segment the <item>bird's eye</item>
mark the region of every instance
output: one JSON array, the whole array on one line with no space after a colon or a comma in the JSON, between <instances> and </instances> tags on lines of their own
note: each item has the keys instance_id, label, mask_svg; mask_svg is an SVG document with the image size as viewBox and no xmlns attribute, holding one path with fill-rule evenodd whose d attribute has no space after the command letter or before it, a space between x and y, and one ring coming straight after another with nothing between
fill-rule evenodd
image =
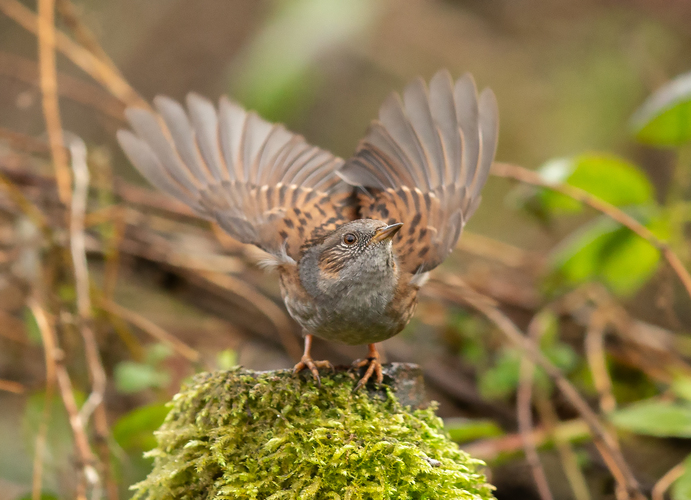
<instances>
[{"instance_id":1,"label":"bird's eye","mask_svg":"<svg viewBox=\"0 0 691 500\"><path fill-rule=\"evenodd\" d=\"M352 245L356 243L357 241L357 237L355 234L351 233L346 233L343 238L343 242L347 245Z\"/></svg>"}]
</instances>

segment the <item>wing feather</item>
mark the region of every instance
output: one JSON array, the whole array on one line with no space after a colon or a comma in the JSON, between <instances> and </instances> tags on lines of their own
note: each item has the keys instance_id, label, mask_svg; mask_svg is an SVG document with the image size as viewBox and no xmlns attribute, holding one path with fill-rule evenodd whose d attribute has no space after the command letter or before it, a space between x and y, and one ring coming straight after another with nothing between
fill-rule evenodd
<instances>
[{"instance_id":1,"label":"wing feather","mask_svg":"<svg viewBox=\"0 0 691 500\"><path fill-rule=\"evenodd\" d=\"M154 102L159 115L142 109L127 109L126 114L134 132L118 131L119 142L129 159L154 186L186 203L201 215L216 221L226 231L241 242L254 244L280 259L299 260L304 242L356 217L356 206L352 194L353 188L341 180L335 173L343 164L343 160L307 143L303 137L289 132L281 125L271 124L227 99L222 97L217 110L211 102L195 94L190 94L187 99L188 112L178 103L166 97L157 97Z\"/></svg>"},{"instance_id":2,"label":"wing feather","mask_svg":"<svg viewBox=\"0 0 691 500\"><path fill-rule=\"evenodd\" d=\"M448 71L441 71L432 78L428 89L419 78L405 88L403 101L395 93L382 104L378 121L374 121L355 154L338 170L338 175L350 184L362 187L358 195L361 217L376 218L390 222L404 222L404 227L394 238L394 247L402 270L412 273L426 272L440 264L456 244L465 224L479 204L481 190L487 179L496 149L498 133L498 117L496 100L491 90L485 89L479 97L472 77L468 73L453 83Z\"/></svg>"}]
</instances>

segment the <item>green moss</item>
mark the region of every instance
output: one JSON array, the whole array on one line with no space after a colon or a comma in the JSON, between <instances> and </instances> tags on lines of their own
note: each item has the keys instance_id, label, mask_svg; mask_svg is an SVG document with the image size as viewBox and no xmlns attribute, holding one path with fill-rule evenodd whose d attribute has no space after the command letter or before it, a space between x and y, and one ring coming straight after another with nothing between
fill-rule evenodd
<instances>
[{"instance_id":1,"label":"green moss","mask_svg":"<svg viewBox=\"0 0 691 500\"><path fill-rule=\"evenodd\" d=\"M324 377L320 389L310 380L283 372L256 373L238 369L197 375L173 400L171 411L157 435L159 446L148 454L155 458L154 468L146 480L134 486L137 491L135 498L156 499L343 499L491 499L491 488L479 470L483 462L472 459L449 440L433 408L411 410L402 406L389 388L379 394L352 391L354 380L345 373Z\"/></svg>"}]
</instances>

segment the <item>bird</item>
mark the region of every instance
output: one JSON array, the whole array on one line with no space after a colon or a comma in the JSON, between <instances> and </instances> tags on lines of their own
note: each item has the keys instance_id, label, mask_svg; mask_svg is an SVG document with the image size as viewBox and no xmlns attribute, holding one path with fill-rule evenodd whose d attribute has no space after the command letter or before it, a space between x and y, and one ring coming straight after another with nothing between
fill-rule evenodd
<instances>
[{"instance_id":1,"label":"bird","mask_svg":"<svg viewBox=\"0 0 691 500\"><path fill-rule=\"evenodd\" d=\"M313 337L351 345L368 345L368 355L352 364L364 373L354 388L362 388L374 375L376 383L383 383L382 366L377 344L400 333L414 314L420 289L429 275L453 250L467 221L476 210L496 152L499 126L497 99L489 87L479 92L469 72L454 81L447 70L440 70L426 83L420 76L410 82L400 95L393 91L386 99L351 157L345 160L309 143L280 124L271 124L224 95L216 108L211 101L193 92L186 96L187 109L170 97L158 96L153 99L154 111L130 106L124 113L132 130L119 130L116 136L127 158L152 185L186 204L200 216L215 222L236 240L259 247L268 255L266 264L277 271L282 296L289 315L303 328L304 354L294 368L295 373L308 369L320 385L319 369L334 369L329 361L313 360L311 352Z\"/></svg>"}]
</instances>

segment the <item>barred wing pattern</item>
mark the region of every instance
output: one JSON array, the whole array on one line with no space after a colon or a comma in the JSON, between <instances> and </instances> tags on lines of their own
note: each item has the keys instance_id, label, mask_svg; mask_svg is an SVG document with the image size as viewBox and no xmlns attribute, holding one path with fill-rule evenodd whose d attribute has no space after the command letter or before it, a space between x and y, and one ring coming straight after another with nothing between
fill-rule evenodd
<instances>
[{"instance_id":1,"label":"barred wing pattern","mask_svg":"<svg viewBox=\"0 0 691 500\"><path fill-rule=\"evenodd\" d=\"M303 137L287 131L282 125L270 124L226 98L221 98L218 112L211 102L195 94L189 94L187 100L188 114L180 104L170 98L159 96L154 101L158 115L143 109L131 108L125 112L134 132L119 130L118 139L128 158L150 183L187 204L199 214L215 221L231 235L242 242L254 244L279 258L299 260L302 242L356 217L352 189L333 173L342 166L343 160L307 143Z\"/></svg>"},{"instance_id":2,"label":"barred wing pattern","mask_svg":"<svg viewBox=\"0 0 691 500\"><path fill-rule=\"evenodd\" d=\"M361 217L404 223L404 228L395 236L394 247L402 270L413 273L429 271L441 263L457 243L463 227L480 202L480 191L487 179L496 149L498 133L498 114L496 100L491 90L486 89L478 96L473 78L468 73L454 83L447 71L440 71L432 79L428 88L420 77L406 87L402 99L394 92L380 108L379 119L374 121L354 156L337 172L349 184L363 188L358 196Z\"/></svg>"}]
</instances>

